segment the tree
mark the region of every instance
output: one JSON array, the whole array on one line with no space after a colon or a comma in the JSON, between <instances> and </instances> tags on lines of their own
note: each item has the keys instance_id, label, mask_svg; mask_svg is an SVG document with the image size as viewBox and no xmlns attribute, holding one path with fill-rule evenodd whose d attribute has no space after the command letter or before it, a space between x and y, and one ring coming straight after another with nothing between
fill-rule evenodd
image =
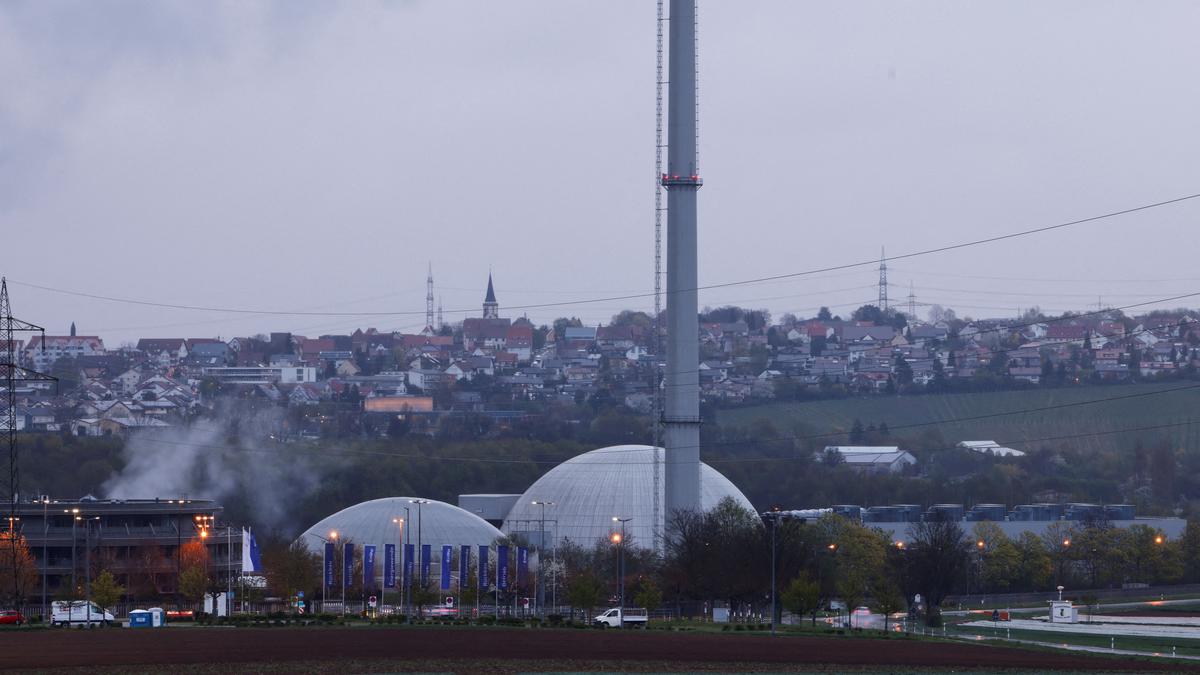
<instances>
[{"instance_id":1,"label":"tree","mask_svg":"<svg viewBox=\"0 0 1200 675\"><path fill-rule=\"evenodd\" d=\"M1200 522L1193 520L1189 520L1184 530L1180 543L1181 555L1183 562L1183 579L1185 583L1195 583L1200 580Z\"/></svg>"},{"instance_id":2,"label":"tree","mask_svg":"<svg viewBox=\"0 0 1200 675\"><path fill-rule=\"evenodd\" d=\"M825 306L820 306L816 319L820 321L829 321L833 318L829 308Z\"/></svg>"},{"instance_id":3,"label":"tree","mask_svg":"<svg viewBox=\"0 0 1200 675\"><path fill-rule=\"evenodd\" d=\"M1175 485L1177 465L1175 454L1171 447L1164 441L1153 448L1150 455L1149 470L1153 492L1159 503L1168 504L1175 498Z\"/></svg>"},{"instance_id":4,"label":"tree","mask_svg":"<svg viewBox=\"0 0 1200 675\"><path fill-rule=\"evenodd\" d=\"M113 574L105 569L91 584L91 598L101 610L107 610L117 603L124 594L126 589L118 584Z\"/></svg>"},{"instance_id":5,"label":"tree","mask_svg":"<svg viewBox=\"0 0 1200 675\"><path fill-rule=\"evenodd\" d=\"M810 616L815 627L816 614L820 607L820 585L815 581L810 579L806 573L802 573L792 580L780 595L780 601L783 608L794 615L802 617Z\"/></svg>"},{"instance_id":6,"label":"tree","mask_svg":"<svg viewBox=\"0 0 1200 675\"><path fill-rule=\"evenodd\" d=\"M437 604L441 596L440 590L432 576L425 584L421 584L418 579L413 581L411 603L417 607L418 612L418 616L423 617L425 607Z\"/></svg>"},{"instance_id":7,"label":"tree","mask_svg":"<svg viewBox=\"0 0 1200 675\"><path fill-rule=\"evenodd\" d=\"M652 612L658 609L662 603L662 593L650 577L643 577L639 582L633 597L633 601L637 607L645 608L648 612Z\"/></svg>"},{"instance_id":8,"label":"tree","mask_svg":"<svg viewBox=\"0 0 1200 675\"><path fill-rule=\"evenodd\" d=\"M1053 570L1051 557L1042 540L1038 535L1027 530L1019 536L1015 544L1017 554L1016 569L1017 588L1024 591L1033 591L1046 589L1049 585Z\"/></svg>"},{"instance_id":9,"label":"tree","mask_svg":"<svg viewBox=\"0 0 1200 675\"><path fill-rule=\"evenodd\" d=\"M904 355L897 354L894 361L894 368L897 384L904 386L911 385L913 381L913 371L911 366L903 356Z\"/></svg>"},{"instance_id":10,"label":"tree","mask_svg":"<svg viewBox=\"0 0 1200 675\"><path fill-rule=\"evenodd\" d=\"M908 574L926 602L926 624L935 627L941 623L940 605L966 572L969 564L969 545L965 539L963 530L956 522L941 520L916 523L909 528L910 545L906 555Z\"/></svg>"},{"instance_id":11,"label":"tree","mask_svg":"<svg viewBox=\"0 0 1200 675\"><path fill-rule=\"evenodd\" d=\"M208 580L207 575L203 567L197 566L191 566L181 570L179 582L179 591L185 599L195 602L201 601L206 592L208 587Z\"/></svg>"},{"instance_id":12,"label":"tree","mask_svg":"<svg viewBox=\"0 0 1200 675\"><path fill-rule=\"evenodd\" d=\"M10 531L0 533L0 598L6 598L11 605L21 605L40 578L36 564L28 547L27 540L19 534Z\"/></svg>"},{"instance_id":13,"label":"tree","mask_svg":"<svg viewBox=\"0 0 1200 675\"><path fill-rule=\"evenodd\" d=\"M875 305L869 304L860 307L853 312L851 316L852 320L860 322L870 322L876 325L883 325L887 322L887 318L881 309Z\"/></svg>"},{"instance_id":14,"label":"tree","mask_svg":"<svg viewBox=\"0 0 1200 675\"><path fill-rule=\"evenodd\" d=\"M863 442L865 435L865 429L860 419L854 418L848 438L851 444L860 444Z\"/></svg>"},{"instance_id":15,"label":"tree","mask_svg":"<svg viewBox=\"0 0 1200 675\"><path fill-rule=\"evenodd\" d=\"M973 531L976 542L983 542L983 547L976 546L976 552L979 557L979 579L981 588L989 592L1010 592L1019 581L1020 552L999 526L992 522L984 521L976 524Z\"/></svg>"},{"instance_id":16,"label":"tree","mask_svg":"<svg viewBox=\"0 0 1200 675\"><path fill-rule=\"evenodd\" d=\"M285 546L280 544L268 546L263 553L263 568L266 574L268 586L272 594L285 598L294 597L298 592L314 589L320 585L321 556L312 552L299 540Z\"/></svg>"},{"instance_id":17,"label":"tree","mask_svg":"<svg viewBox=\"0 0 1200 675\"><path fill-rule=\"evenodd\" d=\"M583 609L585 620L589 620L592 615L593 608L600 604L604 594L604 589L602 584L591 570L584 569L578 571L569 579L566 596L568 602L572 609L572 617L575 609Z\"/></svg>"},{"instance_id":18,"label":"tree","mask_svg":"<svg viewBox=\"0 0 1200 675\"><path fill-rule=\"evenodd\" d=\"M880 531L867 528L860 523L838 516L828 516L822 518L819 524L826 537L835 547L834 588L850 611L857 607L884 574L886 552L888 544L885 537Z\"/></svg>"},{"instance_id":19,"label":"tree","mask_svg":"<svg viewBox=\"0 0 1200 675\"><path fill-rule=\"evenodd\" d=\"M905 609L906 601L896 581L887 575L883 575L873 584L871 594L874 600L875 609L884 616L884 631L888 630L890 616Z\"/></svg>"}]
</instances>

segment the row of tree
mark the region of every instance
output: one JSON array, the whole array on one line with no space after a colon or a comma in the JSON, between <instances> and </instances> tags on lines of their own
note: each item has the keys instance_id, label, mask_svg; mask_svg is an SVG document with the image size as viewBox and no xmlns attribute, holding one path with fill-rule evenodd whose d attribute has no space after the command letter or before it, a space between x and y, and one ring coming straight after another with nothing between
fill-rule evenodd
<instances>
[{"instance_id":1,"label":"row of tree","mask_svg":"<svg viewBox=\"0 0 1200 675\"><path fill-rule=\"evenodd\" d=\"M1200 581L1200 525L1191 522L1177 541L1145 525L1118 529L1105 522L1056 523L1042 534L1027 532L1012 540L995 523L981 522L966 531L959 522L923 522L910 524L903 542L892 541L884 531L833 514L813 520L761 518L728 499L709 512L678 514L662 559L645 552L627 557L627 587L637 592L645 590L681 614L696 613L719 602L735 610L767 613L770 606L771 555L774 550L780 605L797 615L814 617L836 597L850 608L869 603L875 610L888 613L909 609L917 595L922 597L926 618L932 625L940 622L939 607L950 594L1051 591L1060 584L1076 590L1118 587L1127 583L1165 584ZM607 584L608 597L616 597L613 547L607 541L597 542L590 550L569 543L559 548L571 604L589 608L597 579ZM648 605L645 595L634 602Z\"/></svg>"}]
</instances>

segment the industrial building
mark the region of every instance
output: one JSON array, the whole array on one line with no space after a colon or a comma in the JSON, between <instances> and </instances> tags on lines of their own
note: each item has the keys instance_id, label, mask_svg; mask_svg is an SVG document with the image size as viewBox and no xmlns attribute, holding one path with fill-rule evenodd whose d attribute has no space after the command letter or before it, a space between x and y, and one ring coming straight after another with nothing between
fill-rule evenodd
<instances>
[{"instance_id":1,"label":"industrial building","mask_svg":"<svg viewBox=\"0 0 1200 675\"><path fill-rule=\"evenodd\" d=\"M178 578L178 551L183 544L202 540L208 550L209 574L219 579L240 576L242 532L221 521L222 506L213 501L196 499L60 500L45 499L20 502L15 509L15 527L26 541L39 573L37 586L24 592L28 599L49 601L60 595L74 583L77 588L82 588L90 574L93 579L103 571L110 571L134 598L140 592L161 596L176 593Z\"/></svg>"},{"instance_id":2,"label":"industrial building","mask_svg":"<svg viewBox=\"0 0 1200 675\"><path fill-rule=\"evenodd\" d=\"M312 552L321 552L326 541L352 542L357 545L414 544L432 545L435 551L446 545L456 547L466 545L479 546L490 545L505 535L501 531L475 514L448 503L412 497L391 497L367 501L346 508L323 519L307 529L299 538Z\"/></svg>"},{"instance_id":3,"label":"industrial building","mask_svg":"<svg viewBox=\"0 0 1200 675\"><path fill-rule=\"evenodd\" d=\"M1015 538L1028 531L1041 536L1046 534L1054 527L1082 527L1092 523L1102 522L1113 527L1127 527L1143 525L1162 531L1168 538L1176 538L1182 535L1187 523L1185 519L1170 517L1136 517L1135 506L1126 504L1104 505L1085 503L1071 503L1063 504L1041 503L1014 506L1010 511L1004 504L979 504L969 507L959 504L935 504L926 508L915 504L898 504L868 507L853 505L835 505L829 508L788 511L789 517L814 519L833 514L861 521L864 525L884 531L892 541L908 543L910 525L921 522L942 521L958 522L969 533L974 524L980 522L994 522L1009 538Z\"/></svg>"}]
</instances>

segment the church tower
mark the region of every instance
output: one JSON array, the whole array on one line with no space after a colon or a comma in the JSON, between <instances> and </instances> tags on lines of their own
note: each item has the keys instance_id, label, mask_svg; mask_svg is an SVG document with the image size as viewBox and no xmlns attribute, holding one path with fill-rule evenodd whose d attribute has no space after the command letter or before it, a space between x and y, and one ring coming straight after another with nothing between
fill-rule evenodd
<instances>
[{"instance_id":1,"label":"church tower","mask_svg":"<svg viewBox=\"0 0 1200 675\"><path fill-rule=\"evenodd\" d=\"M483 319L499 319L499 314L498 303L495 295L491 273L489 276L486 295L483 305Z\"/></svg>"}]
</instances>

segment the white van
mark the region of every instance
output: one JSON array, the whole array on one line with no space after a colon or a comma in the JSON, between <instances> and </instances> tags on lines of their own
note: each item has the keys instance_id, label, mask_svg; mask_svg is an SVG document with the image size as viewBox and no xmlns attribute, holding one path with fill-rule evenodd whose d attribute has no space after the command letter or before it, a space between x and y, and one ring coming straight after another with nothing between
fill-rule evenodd
<instances>
[{"instance_id":1,"label":"white van","mask_svg":"<svg viewBox=\"0 0 1200 675\"><path fill-rule=\"evenodd\" d=\"M648 613L646 609L630 608L613 608L593 618L594 625L604 628L613 627L637 627L646 628L648 621Z\"/></svg>"},{"instance_id":2,"label":"white van","mask_svg":"<svg viewBox=\"0 0 1200 675\"><path fill-rule=\"evenodd\" d=\"M51 625L53 626L106 624L115 621L115 617L110 613L103 610L93 603L85 601L52 601Z\"/></svg>"}]
</instances>

